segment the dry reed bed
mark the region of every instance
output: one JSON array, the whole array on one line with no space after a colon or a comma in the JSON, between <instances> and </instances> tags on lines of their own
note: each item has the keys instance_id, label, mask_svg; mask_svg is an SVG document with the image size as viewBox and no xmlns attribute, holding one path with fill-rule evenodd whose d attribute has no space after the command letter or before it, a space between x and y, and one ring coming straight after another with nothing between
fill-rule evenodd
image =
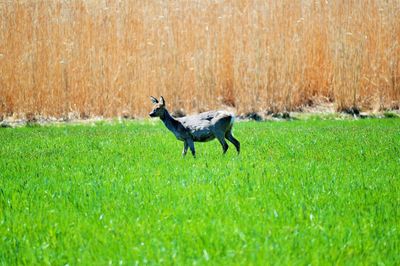
<instances>
[{"instance_id":1,"label":"dry reed bed","mask_svg":"<svg viewBox=\"0 0 400 266\"><path fill-rule=\"evenodd\" d=\"M334 101L338 110L353 107L372 109L398 108L400 101L400 0L346 1L275 0L257 1L234 0L228 1L1 1L0 6L0 116L25 113L61 116L74 111L84 116L98 115L111 116L124 114L144 116L150 108L149 95L164 95L171 109L182 108L191 113L225 105L234 106L238 112L294 110L312 103L314 99L324 98Z\"/></svg>"}]
</instances>

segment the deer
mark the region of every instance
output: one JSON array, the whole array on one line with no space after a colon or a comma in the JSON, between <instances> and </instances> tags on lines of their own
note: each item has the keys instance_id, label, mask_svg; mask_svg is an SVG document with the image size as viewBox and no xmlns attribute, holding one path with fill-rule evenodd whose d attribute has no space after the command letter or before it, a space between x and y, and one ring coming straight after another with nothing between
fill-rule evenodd
<instances>
[{"instance_id":1,"label":"deer","mask_svg":"<svg viewBox=\"0 0 400 266\"><path fill-rule=\"evenodd\" d=\"M159 117L164 124L175 136L178 140L183 141L184 145L182 153L182 156L185 157L189 147L193 157L196 157L194 142L207 142L216 139L222 144L223 154L226 154L229 147L226 141L227 140L235 146L238 154L240 153L240 142L233 136L232 131L234 120L234 115L226 111L210 111L184 117L176 118L172 117L166 108L166 104L164 99L161 95L159 102L155 97L151 96L151 102L154 104L153 109L149 114L150 117Z\"/></svg>"}]
</instances>

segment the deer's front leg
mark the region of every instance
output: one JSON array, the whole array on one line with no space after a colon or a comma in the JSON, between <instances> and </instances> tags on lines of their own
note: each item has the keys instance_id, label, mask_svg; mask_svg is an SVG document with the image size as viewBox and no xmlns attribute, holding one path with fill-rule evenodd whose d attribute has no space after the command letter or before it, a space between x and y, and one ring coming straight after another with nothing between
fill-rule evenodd
<instances>
[{"instance_id":1,"label":"deer's front leg","mask_svg":"<svg viewBox=\"0 0 400 266\"><path fill-rule=\"evenodd\" d=\"M195 154L195 150L194 143L192 139L186 139L186 141L185 141L189 147L194 158L195 156L196 158Z\"/></svg>"},{"instance_id":2,"label":"deer's front leg","mask_svg":"<svg viewBox=\"0 0 400 266\"><path fill-rule=\"evenodd\" d=\"M187 141L185 139L184 141L184 147L182 152L182 156L185 156L187 152L189 146L188 145Z\"/></svg>"}]
</instances>

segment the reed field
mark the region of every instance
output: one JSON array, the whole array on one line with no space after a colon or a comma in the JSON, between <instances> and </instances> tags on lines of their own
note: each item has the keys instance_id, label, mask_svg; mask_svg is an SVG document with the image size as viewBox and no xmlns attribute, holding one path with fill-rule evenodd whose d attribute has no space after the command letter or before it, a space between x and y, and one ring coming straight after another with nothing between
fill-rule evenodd
<instances>
[{"instance_id":1,"label":"reed field","mask_svg":"<svg viewBox=\"0 0 400 266\"><path fill-rule=\"evenodd\" d=\"M167 97L172 110L181 108L189 113L230 106L238 112L297 110L322 100L334 103L337 110L355 107L360 109L377 110L400 108L400 0L347 1L276 0L256 1L239 0L169 1L123 1L98 0L53 1L15 0L11 1L0 1L0 117L11 116L38 115L59 117L73 111L83 117L98 115L109 117L122 115L143 116L148 112L148 95Z\"/></svg>"},{"instance_id":2,"label":"reed field","mask_svg":"<svg viewBox=\"0 0 400 266\"><path fill-rule=\"evenodd\" d=\"M30 126L18 128L0 128L0 265L398 265L400 240L400 178L400 119L368 119L340 121L245 122L235 124L234 133L243 146L239 156L232 145L224 157L218 141L196 144L197 158L181 156L182 144L159 122L98 123L94 125Z\"/></svg>"}]
</instances>

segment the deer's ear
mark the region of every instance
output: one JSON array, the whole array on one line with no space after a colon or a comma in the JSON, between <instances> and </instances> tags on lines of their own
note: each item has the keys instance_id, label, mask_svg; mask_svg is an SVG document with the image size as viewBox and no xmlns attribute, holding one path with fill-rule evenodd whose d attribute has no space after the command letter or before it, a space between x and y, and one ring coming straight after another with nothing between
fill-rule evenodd
<instances>
[{"instance_id":1,"label":"deer's ear","mask_svg":"<svg viewBox=\"0 0 400 266\"><path fill-rule=\"evenodd\" d=\"M160 98L160 103L165 106L165 101L162 95Z\"/></svg>"},{"instance_id":2,"label":"deer's ear","mask_svg":"<svg viewBox=\"0 0 400 266\"><path fill-rule=\"evenodd\" d=\"M151 101L153 104L157 104L158 102L158 101L155 97L151 96L150 95Z\"/></svg>"}]
</instances>

